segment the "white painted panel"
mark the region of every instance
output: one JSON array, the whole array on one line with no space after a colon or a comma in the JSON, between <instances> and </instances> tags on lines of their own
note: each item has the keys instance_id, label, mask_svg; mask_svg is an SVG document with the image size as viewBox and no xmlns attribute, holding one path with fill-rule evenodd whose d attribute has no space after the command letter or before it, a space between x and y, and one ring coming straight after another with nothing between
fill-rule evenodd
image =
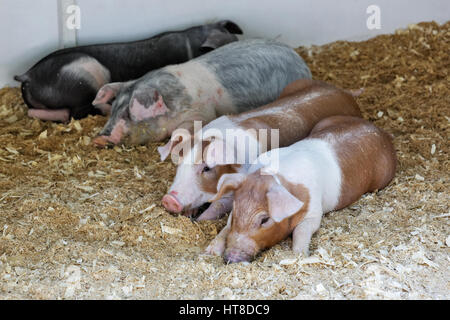
<instances>
[{"instance_id":1,"label":"white painted panel","mask_svg":"<svg viewBox=\"0 0 450 320\"><path fill-rule=\"evenodd\" d=\"M227 18L235 21L242 27L247 37L261 37L276 38L293 46L325 43L337 40L361 40L380 34L393 32L396 28L403 27L410 23L434 20L440 23L450 20L450 0L320 0L146 0L75 0L81 9L81 28L78 32L78 45L116 41L129 41L144 38L167 30L180 29L193 25ZM58 20L57 0L0 0L0 37L3 41L0 47L0 87L6 84L18 84L12 80L12 75L26 71L35 62L48 53L59 48ZM381 30L368 30L366 26L367 15L366 8L373 3L381 8Z\"/></svg>"},{"instance_id":2,"label":"white painted panel","mask_svg":"<svg viewBox=\"0 0 450 320\"><path fill-rule=\"evenodd\" d=\"M83 11L83 27L79 32L79 43L93 43L104 41L138 39L171 29L181 28L214 20L229 18L241 25L248 37L265 37L274 38L280 36L280 40L294 46L314 44L321 44L343 39L365 39L383 33L390 33L398 28L414 22L435 20L441 23L450 20L450 0L444 0L326 0L208 0L127 0L125 6L123 0L77 0ZM368 30L366 24L368 16L365 9L374 3L381 8L381 30Z\"/></svg>"},{"instance_id":3,"label":"white painted panel","mask_svg":"<svg viewBox=\"0 0 450 320\"><path fill-rule=\"evenodd\" d=\"M12 79L14 75L24 73L36 62L42 57L52 51L58 48L59 41L58 36L57 1L41 0L0 0L0 37L1 41L0 48L0 88L5 85L18 86L17 82Z\"/></svg>"}]
</instances>

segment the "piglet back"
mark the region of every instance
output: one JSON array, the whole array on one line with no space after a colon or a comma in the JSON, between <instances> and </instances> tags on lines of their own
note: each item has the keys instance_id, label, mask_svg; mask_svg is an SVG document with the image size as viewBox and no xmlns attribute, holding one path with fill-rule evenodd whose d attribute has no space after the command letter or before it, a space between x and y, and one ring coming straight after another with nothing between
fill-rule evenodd
<instances>
[{"instance_id":1,"label":"piglet back","mask_svg":"<svg viewBox=\"0 0 450 320\"><path fill-rule=\"evenodd\" d=\"M353 96L345 90L339 88L325 82L309 79L299 79L286 86L277 100L259 108L236 115L230 117L246 129L253 128L279 129L279 146L284 147L292 144L307 137L317 123L326 118L337 115L348 116L361 117L361 113L357 103Z\"/></svg>"},{"instance_id":2,"label":"piglet back","mask_svg":"<svg viewBox=\"0 0 450 320\"><path fill-rule=\"evenodd\" d=\"M333 116L320 121L314 128L311 133L310 138L318 138L329 142L336 154L342 172L340 197L336 209L340 209L349 205L360 198L365 193L381 189L388 185L395 175L397 161L395 149L393 145L391 136L383 130L377 127L368 121L357 117L341 116Z\"/></svg>"}]
</instances>

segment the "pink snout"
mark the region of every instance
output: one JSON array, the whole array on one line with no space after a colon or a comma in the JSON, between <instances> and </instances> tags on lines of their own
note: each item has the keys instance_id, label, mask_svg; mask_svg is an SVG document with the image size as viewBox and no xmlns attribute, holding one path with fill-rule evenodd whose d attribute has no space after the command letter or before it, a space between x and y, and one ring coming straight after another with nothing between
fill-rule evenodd
<instances>
[{"instance_id":1,"label":"pink snout","mask_svg":"<svg viewBox=\"0 0 450 320\"><path fill-rule=\"evenodd\" d=\"M162 203L165 208L170 212L175 213L181 213L181 212L183 209L183 207L178 200L175 195L171 194L166 194L162 199Z\"/></svg>"},{"instance_id":2,"label":"pink snout","mask_svg":"<svg viewBox=\"0 0 450 320\"><path fill-rule=\"evenodd\" d=\"M242 251L234 249L229 249L225 251L224 258L224 262L228 264L230 263L249 262L252 260L250 255L249 255Z\"/></svg>"}]
</instances>

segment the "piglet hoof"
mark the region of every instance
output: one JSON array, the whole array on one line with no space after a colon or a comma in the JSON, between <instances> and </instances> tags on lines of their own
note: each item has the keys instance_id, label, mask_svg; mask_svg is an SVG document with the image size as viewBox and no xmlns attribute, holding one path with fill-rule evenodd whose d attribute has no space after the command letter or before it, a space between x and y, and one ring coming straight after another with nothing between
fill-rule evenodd
<instances>
[{"instance_id":1,"label":"piglet hoof","mask_svg":"<svg viewBox=\"0 0 450 320\"><path fill-rule=\"evenodd\" d=\"M225 249L225 243L222 241L215 241L213 240L207 248L206 248L204 253L208 255L210 255L221 256L223 253Z\"/></svg>"},{"instance_id":2,"label":"piglet hoof","mask_svg":"<svg viewBox=\"0 0 450 320\"><path fill-rule=\"evenodd\" d=\"M354 97L358 97L364 92L364 88L360 88L358 89L354 89L348 90L350 94Z\"/></svg>"},{"instance_id":3,"label":"piglet hoof","mask_svg":"<svg viewBox=\"0 0 450 320\"><path fill-rule=\"evenodd\" d=\"M307 258L311 255L310 254L308 246L305 246L301 247L294 247L293 250L296 253L301 257L303 258Z\"/></svg>"}]
</instances>

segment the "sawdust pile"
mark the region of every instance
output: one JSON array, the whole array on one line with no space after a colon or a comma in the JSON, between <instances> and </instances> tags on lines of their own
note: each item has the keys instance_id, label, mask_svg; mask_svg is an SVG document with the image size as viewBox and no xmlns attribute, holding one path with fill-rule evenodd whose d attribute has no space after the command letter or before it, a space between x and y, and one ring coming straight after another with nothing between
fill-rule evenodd
<instances>
[{"instance_id":1,"label":"sawdust pile","mask_svg":"<svg viewBox=\"0 0 450 320\"><path fill-rule=\"evenodd\" d=\"M265 252L252 264L224 265L220 258L201 255L202 251L226 221L194 223L184 217L170 216L159 203L174 175L174 166L168 162L160 162L155 145L97 150L89 144L105 123L105 118L97 116L65 124L52 124L26 118L26 110L17 88L0 89L0 298L58 299L63 298L200 298L293 299L316 298L336 299L375 298L413 299L418 298L448 299L450 274L449 245L449 186L450 56L450 24L421 23L389 35L379 36L364 42L336 42L325 46L297 49L309 64L315 78L329 81L345 88L366 88L358 100L366 118L393 134L399 160L397 176L387 188L377 193L369 194L348 208L325 215L320 231L313 237L310 258L300 258L290 251L290 239Z\"/></svg>"}]
</instances>

